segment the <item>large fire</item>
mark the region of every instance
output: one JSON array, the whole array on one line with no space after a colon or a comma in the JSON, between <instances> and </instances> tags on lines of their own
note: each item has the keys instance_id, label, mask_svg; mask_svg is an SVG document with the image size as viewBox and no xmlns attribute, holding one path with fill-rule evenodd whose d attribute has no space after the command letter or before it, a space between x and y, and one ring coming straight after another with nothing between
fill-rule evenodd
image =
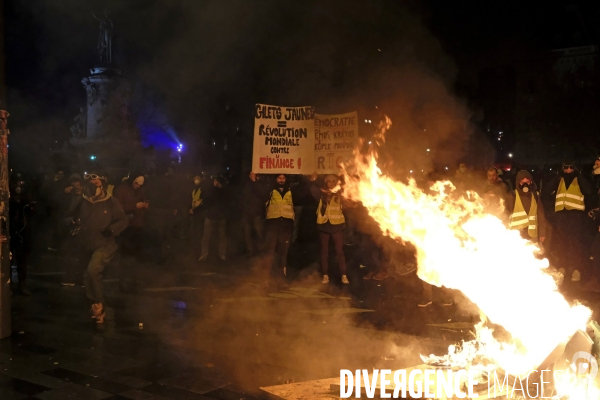
<instances>
[{"instance_id":1,"label":"large fire","mask_svg":"<svg viewBox=\"0 0 600 400\"><path fill-rule=\"evenodd\" d=\"M482 201L476 194L470 193L466 196L455 196L451 182L436 182L426 194L412 179L406 184L394 180L380 171L375 154L362 155L357 152L354 163L345 170L345 194L349 199L362 202L384 233L393 238L413 243L417 250L419 278L431 284L459 290L479 308L492 323L502 326L513 338L500 342L483 323L478 324L475 340L463 344L459 349L451 347L444 359L449 366L498 368L515 375L536 369L559 344L564 343L579 329L584 331L591 316L591 310L582 305L570 305L557 290L555 281L548 271L548 260L536 258L537 246L521 238L518 231L509 230L499 218L485 213ZM392 124L388 119L382 133Z\"/></svg>"}]
</instances>

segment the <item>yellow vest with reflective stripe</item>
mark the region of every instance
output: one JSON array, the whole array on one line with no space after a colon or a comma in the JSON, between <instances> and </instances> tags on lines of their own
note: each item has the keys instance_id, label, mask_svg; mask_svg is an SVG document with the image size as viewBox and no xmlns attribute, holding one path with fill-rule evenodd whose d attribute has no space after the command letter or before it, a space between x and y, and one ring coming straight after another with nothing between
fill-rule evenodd
<instances>
[{"instance_id":1,"label":"yellow vest with reflective stripe","mask_svg":"<svg viewBox=\"0 0 600 400\"><path fill-rule=\"evenodd\" d=\"M294 213L292 197L292 193L288 190L283 197L277 189L274 189L271 193L271 197L268 206L267 212L266 219L273 219L282 217L294 220Z\"/></svg>"},{"instance_id":2,"label":"yellow vest with reflective stripe","mask_svg":"<svg viewBox=\"0 0 600 400\"><path fill-rule=\"evenodd\" d=\"M333 196L326 208L325 214L321 215L322 202L322 198L319 202L317 210L317 224L324 224L329 221L332 225L336 225L341 224L345 222L345 218L342 212L341 200L339 196Z\"/></svg>"},{"instance_id":3,"label":"yellow vest with reflective stripe","mask_svg":"<svg viewBox=\"0 0 600 400\"><path fill-rule=\"evenodd\" d=\"M525 212L518 190L517 189L515 203L513 211L509 219L509 228L520 230L528 227L528 233L530 237L535 238L538 236L537 208L537 202L534 195L532 193L532 199L529 214Z\"/></svg>"},{"instance_id":4,"label":"yellow vest with reflective stripe","mask_svg":"<svg viewBox=\"0 0 600 400\"><path fill-rule=\"evenodd\" d=\"M555 205L555 212L561 211L565 209L570 210L579 210L583 211L585 209L584 198L582 193L578 184L577 178L575 177L567 190L564 179L562 177L557 191Z\"/></svg>"}]
</instances>

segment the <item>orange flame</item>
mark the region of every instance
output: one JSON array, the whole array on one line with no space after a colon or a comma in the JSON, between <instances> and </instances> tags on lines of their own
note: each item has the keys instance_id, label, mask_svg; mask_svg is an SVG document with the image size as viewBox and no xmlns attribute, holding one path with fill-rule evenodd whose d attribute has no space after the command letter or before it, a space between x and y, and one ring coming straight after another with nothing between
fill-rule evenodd
<instances>
[{"instance_id":1,"label":"orange flame","mask_svg":"<svg viewBox=\"0 0 600 400\"><path fill-rule=\"evenodd\" d=\"M537 246L521 238L519 232L507 228L499 218L485 213L482 200L475 192L459 197L454 194L454 186L449 182L437 182L431 188L432 194L426 194L412 179L406 184L395 181L378 169L375 154L361 155L357 150L353 163L345 169L345 194L349 199L362 202L384 233L395 239L410 242L417 248L418 277L431 284L459 290L469 299L494 323L500 325L513 336L508 342L498 341L483 323L477 325L476 340L463 344L460 350L451 347L448 355L443 357L449 365L465 367L479 365L484 359L487 367L498 367L510 373L525 373L540 365L556 346L567 341L579 329L584 330L592 312L582 305L570 305L558 291L554 280L547 270L548 260L535 258ZM392 122L388 119L381 126L381 138Z\"/></svg>"}]
</instances>

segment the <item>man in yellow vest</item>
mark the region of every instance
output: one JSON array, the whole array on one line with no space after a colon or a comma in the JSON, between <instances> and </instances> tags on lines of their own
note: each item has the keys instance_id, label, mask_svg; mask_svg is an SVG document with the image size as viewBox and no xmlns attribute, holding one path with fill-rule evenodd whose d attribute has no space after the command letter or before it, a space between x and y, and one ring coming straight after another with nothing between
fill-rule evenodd
<instances>
[{"instance_id":1,"label":"man in yellow vest","mask_svg":"<svg viewBox=\"0 0 600 400\"><path fill-rule=\"evenodd\" d=\"M580 281L580 269L584 268L589 258L582 244L584 238L583 234L586 215L585 208L585 197L591 195L592 191L591 184L576 170L573 162L565 161L562 165L562 171L550 180L543 188L543 195L550 199L554 200L554 204L552 250L555 265L565 271L565 282L571 281L576 282Z\"/></svg>"},{"instance_id":2,"label":"man in yellow vest","mask_svg":"<svg viewBox=\"0 0 600 400\"><path fill-rule=\"evenodd\" d=\"M344 230L346 226L345 219L342 209L342 203L341 188L339 184L339 179L336 175L330 174L325 176L323 188L316 184L317 175L315 172L311 178L314 183L311 189L311 193L316 201L318 201L317 213L317 228L319 232L321 247L321 264L323 275L322 283L325 284L329 283L328 267L328 254L330 238L333 240L341 276L341 280L343 284L350 284L347 275L347 270L344 252Z\"/></svg>"},{"instance_id":3,"label":"man in yellow vest","mask_svg":"<svg viewBox=\"0 0 600 400\"><path fill-rule=\"evenodd\" d=\"M193 178L193 186L190 192L191 196L187 199L190 199L190 208L187 210L191 217L191 235L194 241L199 241L204 229L204 225L206 214L205 200L206 194L208 188L206 184L203 185L202 175L195 175Z\"/></svg>"},{"instance_id":4,"label":"man in yellow vest","mask_svg":"<svg viewBox=\"0 0 600 400\"><path fill-rule=\"evenodd\" d=\"M509 219L509 228L520 231L522 237L535 242L543 243L546 236L546 220L544 211L532 175L527 170L522 170L517 173L516 178L516 189L508 205L511 213Z\"/></svg>"},{"instance_id":5,"label":"man in yellow vest","mask_svg":"<svg viewBox=\"0 0 600 400\"><path fill-rule=\"evenodd\" d=\"M302 195L294 187L290 187L287 175L283 174L276 175L276 181L274 186L265 186L266 190L258 186L253 187L257 195L266 203L265 238L265 246L266 258L263 265L270 270L262 272L269 276L273 268L276 272L279 278L281 278L281 274L286 275L287 271L287 259L293 228L295 215L294 212L294 201Z\"/></svg>"}]
</instances>

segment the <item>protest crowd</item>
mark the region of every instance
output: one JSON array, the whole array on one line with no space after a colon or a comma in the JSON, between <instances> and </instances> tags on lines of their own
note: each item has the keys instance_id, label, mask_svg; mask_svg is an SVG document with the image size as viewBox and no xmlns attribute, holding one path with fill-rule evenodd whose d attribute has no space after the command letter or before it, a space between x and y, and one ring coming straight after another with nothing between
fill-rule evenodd
<instances>
[{"instance_id":1,"label":"protest crowd","mask_svg":"<svg viewBox=\"0 0 600 400\"><path fill-rule=\"evenodd\" d=\"M37 176L25 176L20 173L11 173L10 230L13 264L17 274L13 291L27 296L27 264L32 252L55 252L65 259L65 274L61 284L67 286L84 285L93 316L99 324L104 321L103 276L108 266L117 270L121 289L134 291L138 281L135 266L149 262L165 266L185 258L193 268L219 268L243 257L253 266L252 276L262 285L286 285L300 276L298 270L307 270L324 285L360 285L369 280L399 279L415 273L417 261L411 243L401 244L385 236L363 206L345 198L343 177L335 174L290 175L250 173L243 177L214 173L180 173L170 164L165 172L148 174L140 171L123 171L118 175L99 170L79 174L62 168ZM424 175L423 184L431 184L434 176L451 181L459 192L476 191L485 205L511 228L519 231L521 236L538 244L554 269L563 276L564 285L574 285L579 290L600 291L598 276L600 269L600 157L593 166L579 166L571 160L544 169L511 167L508 171L494 166L477 171L460 162L454 173ZM419 307L428 307L438 296L442 305L452 305L453 299L443 291L434 298L435 288L424 282Z\"/></svg>"}]
</instances>

